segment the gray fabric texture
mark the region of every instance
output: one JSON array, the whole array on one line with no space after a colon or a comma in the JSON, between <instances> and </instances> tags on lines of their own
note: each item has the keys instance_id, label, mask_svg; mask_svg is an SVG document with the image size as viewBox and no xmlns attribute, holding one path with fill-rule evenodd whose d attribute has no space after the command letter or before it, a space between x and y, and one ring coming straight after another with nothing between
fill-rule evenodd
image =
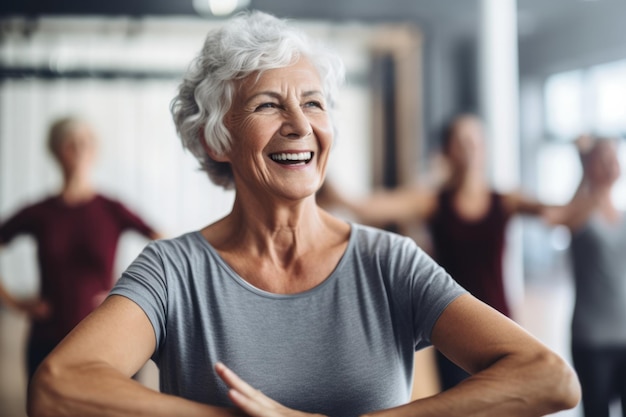
<instances>
[{"instance_id":1,"label":"gray fabric texture","mask_svg":"<svg viewBox=\"0 0 626 417\"><path fill-rule=\"evenodd\" d=\"M352 223L351 235L346 251L331 275L317 287L302 293L287 295L269 293L254 287L233 271L198 231L173 239L150 243L124 274L111 293L130 298L143 309L154 327L157 344L153 359L160 368L160 388L164 392L215 405L230 406L225 385L215 374L213 367L217 361L222 361L253 386L285 405L299 410L340 417L356 416L365 412L399 405L409 401L412 384L414 351L429 345L432 328L447 305L465 291L409 238Z\"/></svg>"},{"instance_id":2,"label":"gray fabric texture","mask_svg":"<svg viewBox=\"0 0 626 417\"><path fill-rule=\"evenodd\" d=\"M575 279L575 304L572 325L572 339L573 343L591 347L622 346L626 345L626 213L622 213L620 225L610 224L595 215L584 226L573 234L571 244L572 266Z\"/></svg>"}]
</instances>

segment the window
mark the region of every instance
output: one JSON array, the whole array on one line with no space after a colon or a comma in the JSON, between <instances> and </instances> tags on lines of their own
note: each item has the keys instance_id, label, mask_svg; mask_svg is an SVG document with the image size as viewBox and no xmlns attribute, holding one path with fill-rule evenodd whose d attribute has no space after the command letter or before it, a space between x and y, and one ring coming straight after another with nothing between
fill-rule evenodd
<instances>
[{"instance_id":1,"label":"window","mask_svg":"<svg viewBox=\"0 0 626 417\"><path fill-rule=\"evenodd\" d=\"M547 136L554 140L566 141L574 139L583 132L607 136L626 136L626 59L582 69L554 74L546 80L545 89L545 111Z\"/></svg>"},{"instance_id":2,"label":"window","mask_svg":"<svg viewBox=\"0 0 626 417\"><path fill-rule=\"evenodd\" d=\"M574 138L582 132L587 131L588 128L583 118L580 116L584 114L583 86L584 74L582 70L573 71L556 74L548 78L546 82L545 91L546 125L549 137L561 140L566 140Z\"/></svg>"}]
</instances>

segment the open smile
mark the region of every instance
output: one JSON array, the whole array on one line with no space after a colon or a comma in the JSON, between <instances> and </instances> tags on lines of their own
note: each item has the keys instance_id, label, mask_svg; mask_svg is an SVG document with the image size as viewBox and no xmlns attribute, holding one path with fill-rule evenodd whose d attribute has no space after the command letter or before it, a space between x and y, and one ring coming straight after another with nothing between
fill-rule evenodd
<instances>
[{"instance_id":1,"label":"open smile","mask_svg":"<svg viewBox=\"0 0 626 417\"><path fill-rule=\"evenodd\" d=\"M274 153L269 155L272 160L280 164L287 165L305 165L309 163L312 159L314 154L313 152L308 151L306 152L301 152L291 153L293 152Z\"/></svg>"}]
</instances>

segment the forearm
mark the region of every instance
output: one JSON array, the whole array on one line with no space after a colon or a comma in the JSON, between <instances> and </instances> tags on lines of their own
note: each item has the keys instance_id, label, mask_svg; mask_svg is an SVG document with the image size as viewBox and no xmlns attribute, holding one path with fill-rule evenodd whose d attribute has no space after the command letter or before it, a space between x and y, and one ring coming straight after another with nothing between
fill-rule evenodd
<instances>
[{"instance_id":1,"label":"forearm","mask_svg":"<svg viewBox=\"0 0 626 417\"><path fill-rule=\"evenodd\" d=\"M401 223L416 220L424 220L428 218L434 209L434 202L432 196L426 192L421 192L414 189L406 188L395 190L380 190L373 193L371 195L355 204L353 210L360 219L365 223L377 226L382 226L392 223Z\"/></svg>"},{"instance_id":2,"label":"forearm","mask_svg":"<svg viewBox=\"0 0 626 417\"><path fill-rule=\"evenodd\" d=\"M36 374L29 389L28 412L31 417L73 416L88 417L119 417L134 416L169 417L173 416L190 417L220 417L233 416L233 412L223 408L213 407L154 391L129 378L104 364L86 365L79 369L61 370L52 364L45 362Z\"/></svg>"},{"instance_id":3,"label":"forearm","mask_svg":"<svg viewBox=\"0 0 626 417\"><path fill-rule=\"evenodd\" d=\"M502 359L487 369L478 373L452 389L431 397L419 400L396 408L368 414L368 417L434 417L438 416L457 417L529 417L542 416L575 406L579 397L579 388L575 373L556 355L548 354L544 357L524 359L510 358Z\"/></svg>"},{"instance_id":4,"label":"forearm","mask_svg":"<svg viewBox=\"0 0 626 417\"><path fill-rule=\"evenodd\" d=\"M2 277L0 277L0 303L7 306L12 309L19 309L20 305L19 300L18 300L9 293L2 284Z\"/></svg>"}]
</instances>

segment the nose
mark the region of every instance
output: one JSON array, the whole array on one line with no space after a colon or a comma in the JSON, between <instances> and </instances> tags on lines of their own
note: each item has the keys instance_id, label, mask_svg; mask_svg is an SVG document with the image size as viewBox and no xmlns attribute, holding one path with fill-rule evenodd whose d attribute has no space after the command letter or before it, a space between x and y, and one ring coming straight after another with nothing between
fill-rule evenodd
<instances>
[{"instance_id":1,"label":"nose","mask_svg":"<svg viewBox=\"0 0 626 417\"><path fill-rule=\"evenodd\" d=\"M294 106L294 108L288 110L285 114L283 122L281 126L280 132L282 136L292 139L297 139L305 137L311 134L312 130L310 122L300 106Z\"/></svg>"}]
</instances>

